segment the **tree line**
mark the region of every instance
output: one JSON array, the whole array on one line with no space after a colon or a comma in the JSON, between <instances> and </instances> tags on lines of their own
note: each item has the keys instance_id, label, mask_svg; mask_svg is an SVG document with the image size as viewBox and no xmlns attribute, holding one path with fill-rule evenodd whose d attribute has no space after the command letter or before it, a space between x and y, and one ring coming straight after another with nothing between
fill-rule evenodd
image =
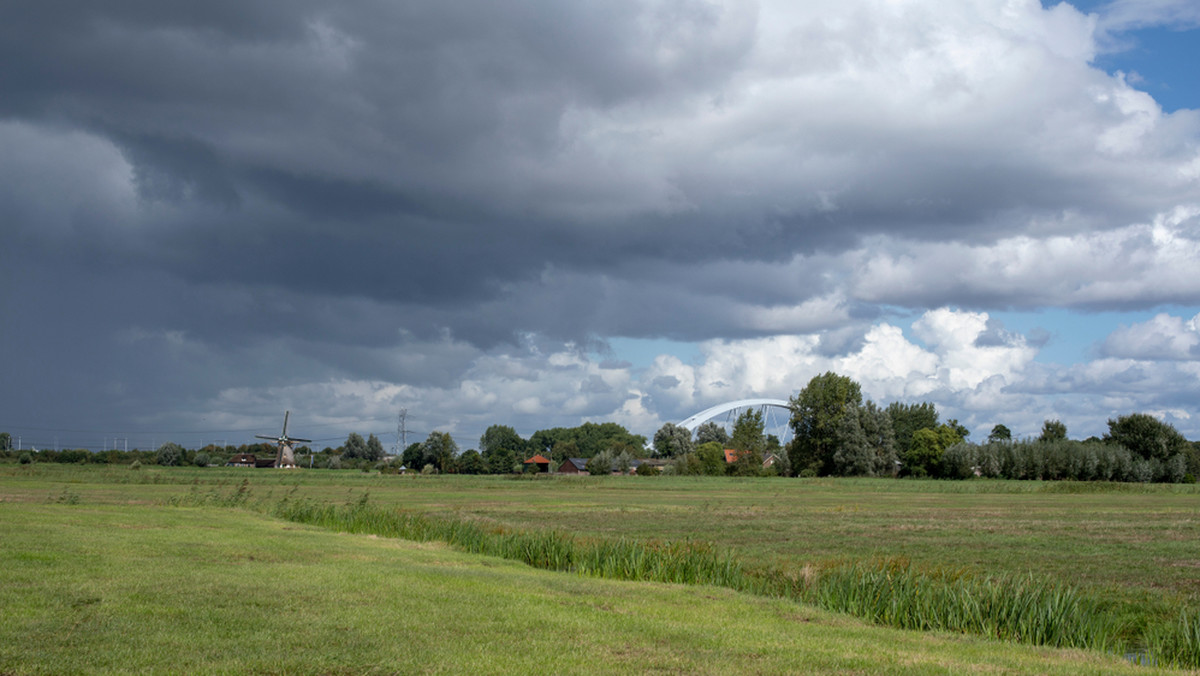
<instances>
[{"instance_id":1,"label":"tree line","mask_svg":"<svg viewBox=\"0 0 1200 676\"><path fill-rule=\"evenodd\" d=\"M749 411L740 415L731 437L712 422L699 426L694 439L688 430L668 422L654 436L655 452L675 459L670 471L680 474L777 474L787 476L898 476L952 478L979 476L1027 479L1193 482L1200 473L1200 443L1187 441L1172 425L1140 412L1109 419L1107 435L1080 441L1067 440L1067 426L1059 420L1046 420L1037 439L1013 440L1011 430L1001 423L994 426L986 442L979 444L968 442L969 431L954 418L942 422L934 403L892 403L885 407L863 398L860 385L848 377L829 372L813 378L790 402L792 441L783 448L762 433L761 414ZM725 462L725 448L735 451L736 462Z\"/></svg>"},{"instance_id":2,"label":"tree line","mask_svg":"<svg viewBox=\"0 0 1200 676\"><path fill-rule=\"evenodd\" d=\"M765 434L762 412L750 410L740 414L730 433L714 422L705 422L693 432L672 423L664 424L653 437L653 456L670 459L666 472L685 475L888 476L963 478L974 476L1027 479L1193 482L1200 473L1200 442L1190 442L1171 425L1143 412L1110 418L1106 435L1078 441L1068 439L1066 425L1058 420L1046 420L1038 438L1015 440L1007 426L997 423L984 443L968 442L969 431L954 418L942 422L934 403L890 403L885 408L863 397L860 384L848 377L829 372L815 377L789 401L792 439L785 447L774 435ZM436 432L404 449L399 460L408 469L429 473L508 474L531 470L524 461L537 454L547 458L554 470L569 458L584 458L591 473L628 469L635 458L644 457L646 440L616 423L585 423L576 427L538 430L526 440L508 425L490 425L480 438L478 448L462 452L449 432ZM22 462L99 463L218 466L240 452L268 458L276 453L275 444L259 443L188 450L171 441L154 450L92 452L80 449L18 453L0 442L0 456ZM373 434L365 438L352 431L342 445L315 453L304 445L294 451L300 464L306 455L314 468L398 469L399 463L387 462L383 443Z\"/></svg>"}]
</instances>

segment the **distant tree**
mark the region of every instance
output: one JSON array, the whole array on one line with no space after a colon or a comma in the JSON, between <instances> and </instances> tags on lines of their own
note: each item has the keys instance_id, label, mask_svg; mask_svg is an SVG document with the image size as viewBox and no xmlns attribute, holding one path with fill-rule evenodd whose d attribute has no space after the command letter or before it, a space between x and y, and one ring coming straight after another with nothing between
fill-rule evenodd
<instances>
[{"instance_id":1,"label":"distant tree","mask_svg":"<svg viewBox=\"0 0 1200 676\"><path fill-rule=\"evenodd\" d=\"M860 417L861 408L852 404L847 404L845 413L841 418L835 431L836 447L833 458L835 473L844 476L873 476L875 469L875 453L862 428Z\"/></svg>"},{"instance_id":2,"label":"distant tree","mask_svg":"<svg viewBox=\"0 0 1200 676\"><path fill-rule=\"evenodd\" d=\"M577 443L574 439L565 439L555 443L549 456L553 462L561 462L571 457L585 457L580 450Z\"/></svg>"},{"instance_id":3,"label":"distant tree","mask_svg":"<svg viewBox=\"0 0 1200 676\"><path fill-rule=\"evenodd\" d=\"M622 475L627 474L630 472L634 458L632 454L627 450L621 450L615 454L613 461L614 469Z\"/></svg>"},{"instance_id":4,"label":"distant tree","mask_svg":"<svg viewBox=\"0 0 1200 676\"><path fill-rule=\"evenodd\" d=\"M667 422L655 433L653 442L656 455L660 457L671 458L680 456L694 451L691 432L686 428Z\"/></svg>"},{"instance_id":5,"label":"distant tree","mask_svg":"<svg viewBox=\"0 0 1200 676\"><path fill-rule=\"evenodd\" d=\"M376 462L382 459L385 455L385 451L379 439L374 434L370 434L366 442L364 458L372 462Z\"/></svg>"},{"instance_id":6,"label":"distant tree","mask_svg":"<svg viewBox=\"0 0 1200 676\"><path fill-rule=\"evenodd\" d=\"M6 432L0 432L0 451L6 452L12 450L11 435Z\"/></svg>"},{"instance_id":7,"label":"distant tree","mask_svg":"<svg viewBox=\"0 0 1200 676\"><path fill-rule=\"evenodd\" d=\"M505 448L493 449L486 460L486 467L488 472L494 474L504 474L513 473L515 465L521 462L518 455L512 450Z\"/></svg>"},{"instance_id":8,"label":"distant tree","mask_svg":"<svg viewBox=\"0 0 1200 676\"><path fill-rule=\"evenodd\" d=\"M566 457L590 458L602 451L617 448L643 449L647 441L644 436L632 434L622 426L613 422L599 423L588 422L574 428L555 428L548 430L539 430L531 436L527 451L529 455L539 453L559 462ZM569 442L574 442L574 448L569 455L561 455L560 451L567 451Z\"/></svg>"},{"instance_id":9,"label":"distant tree","mask_svg":"<svg viewBox=\"0 0 1200 676\"><path fill-rule=\"evenodd\" d=\"M965 440L969 437L970 433L969 429L960 423L957 419L951 418L945 424L949 427L963 440Z\"/></svg>"},{"instance_id":10,"label":"distant tree","mask_svg":"<svg viewBox=\"0 0 1200 676\"><path fill-rule=\"evenodd\" d=\"M510 426L494 424L488 427L480 438L479 447L479 452L484 459L488 459L495 451L507 450L517 455L524 454L528 443Z\"/></svg>"},{"instance_id":11,"label":"distant tree","mask_svg":"<svg viewBox=\"0 0 1200 676\"><path fill-rule=\"evenodd\" d=\"M1145 413L1134 413L1108 420L1109 433L1105 435L1105 441L1122 445L1130 451L1147 460L1153 459L1165 461L1176 455L1188 455L1189 443L1173 426Z\"/></svg>"},{"instance_id":12,"label":"distant tree","mask_svg":"<svg viewBox=\"0 0 1200 676\"><path fill-rule=\"evenodd\" d=\"M458 464L459 472L463 474L482 474L486 472L486 468L483 460L479 452L471 448L460 456Z\"/></svg>"},{"instance_id":13,"label":"distant tree","mask_svg":"<svg viewBox=\"0 0 1200 676\"><path fill-rule=\"evenodd\" d=\"M1011 441L1012 439L1012 434L1009 428L1002 424L996 424L992 429L988 437L988 442L991 443Z\"/></svg>"},{"instance_id":14,"label":"distant tree","mask_svg":"<svg viewBox=\"0 0 1200 676\"><path fill-rule=\"evenodd\" d=\"M589 459L585 466L590 475L597 475L601 476L611 474L614 468L614 456L605 450Z\"/></svg>"},{"instance_id":15,"label":"distant tree","mask_svg":"<svg viewBox=\"0 0 1200 676\"><path fill-rule=\"evenodd\" d=\"M727 466L728 473L739 476L755 476L761 473L767 438L763 435L764 425L762 411L750 409L738 415L728 447L737 451L736 459Z\"/></svg>"},{"instance_id":16,"label":"distant tree","mask_svg":"<svg viewBox=\"0 0 1200 676\"><path fill-rule=\"evenodd\" d=\"M662 472L659 468L648 463L642 463L637 467L636 474L639 476L654 476L658 475Z\"/></svg>"},{"instance_id":17,"label":"distant tree","mask_svg":"<svg viewBox=\"0 0 1200 676\"><path fill-rule=\"evenodd\" d=\"M414 442L404 449L401 459L402 464L407 468L415 470L419 467L423 465L423 445L419 442Z\"/></svg>"},{"instance_id":18,"label":"distant tree","mask_svg":"<svg viewBox=\"0 0 1200 676\"><path fill-rule=\"evenodd\" d=\"M193 464L198 467L207 467L210 462L210 456L206 453L201 452L197 453L193 459Z\"/></svg>"},{"instance_id":19,"label":"distant tree","mask_svg":"<svg viewBox=\"0 0 1200 676\"><path fill-rule=\"evenodd\" d=\"M28 452L21 452L18 460L19 464L25 465L32 464L34 460L32 455Z\"/></svg>"},{"instance_id":20,"label":"distant tree","mask_svg":"<svg viewBox=\"0 0 1200 676\"><path fill-rule=\"evenodd\" d=\"M694 454L698 462L698 473L710 476L720 476L725 474L725 458L724 453L725 445L714 441L710 441L698 446Z\"/></svg>"},{"instance_id":21,"label":"distant tree","mask_svg":"<svg viewBox=\"0 0 1200 676\"><path fill-rule=\"evenodd\" d=\"M159 447L156 456L156 464L163 466L177 466L181 464L185 456L184 449L176 443L168 442Z\"/></svg>"},{"instance_id":22,"label":"distant tree","mask_svg":"<svg viewBox=\"0 0 1200 676\"><path fill-rule=\"evenodd\" d=\"M904 457L904 470L911 476L942 476L942 459L946 449L964 440L957 429L947 424L943 424L934 429L928 428L915 431L908 453Z\"/></svg>"},{"instance_id":23,"label":"distant tree","mask_svg":"<svg viewBox=\"0 0 1200 676\"><path fill-rule=\"evenodd\" d=\"M835 473L851 476L869 476L892 475L897 457L894 436L891 425L891 418L887 412L868 400L861 406L847 405L847 409L837 429L837 450L834 455Z\"/></svg>"},{"instance_id":24,"label":"distant tree","mask_svg":"<svg viewBox=\"0 0 1200 676\"><path fill-rule=\"evenodd\" d=\"M834 471L833 456L836 450L836 432L842 417L846 414L848 404L856 406L862 403L861 386L852 379L829 371L822 375L814 377L790 402L792 414L790 422L794 435L789 454L793 471L804 474L828 475Z\"/></svg>"},{"instance_id":25,"label":"distant tree","mask_svg":"<svg viewBox=\"0 0 1200 676\"><path fill-rule=\"evenodd\" d=\"M459 450L457 445L449 433L432 431L422 446L422 457L425 464L433 465L440 472L451 472L455 470L455 461Z\"/></svg>"},{"instance_id":26,"label":"distant tree","mask_svg":"<svg viewBox=\"0 0 1200 676\"><path fill-rule=\"evenodd\" d=\"M343 445L342 456L343 460L367 458L367 448L366 441L357 432L353 432L348 435L346 442Z\"/></svg>"},{"instance_id":27,"label":"distant tree","mask_svg":"<svg viewBox=\"0 0 1200 676\"><path fill-rule=\"evenodd\" d=\"M1058 420L1045 420L1043 425L1041 434L1038 440L1044 442L1050 442L1066 440L1067 436L1067 428L1065 424Z\"/></svg>"},{"instance_id":28,"label":"distant tree","mask_svg":"<svg viewBox=\"0 0 1200 676\"><path fill-rule=\"evenodd\" d=\"M706 443L713 442L720 444L723 450L728 444L729 440L729 435L723 427L712 421L709 421L702 424L696 429L695 438L695 446L699 446Z\"/></svg>"},{"instance_id":29,"label":"distant tree","mask_svg":"<svg viewBox=\"0 0 1200 676\"><path fill-rule=\"evenodd\" d=\"M925 402L917 404L905 404L897 402L890 403L886 410L891 419L897 452L900 456L904 456L908 451L912 442L913 434L919 429L936 429L939 425L939 415L934 404L930 402Z\"/></svg>"}]
</instances>

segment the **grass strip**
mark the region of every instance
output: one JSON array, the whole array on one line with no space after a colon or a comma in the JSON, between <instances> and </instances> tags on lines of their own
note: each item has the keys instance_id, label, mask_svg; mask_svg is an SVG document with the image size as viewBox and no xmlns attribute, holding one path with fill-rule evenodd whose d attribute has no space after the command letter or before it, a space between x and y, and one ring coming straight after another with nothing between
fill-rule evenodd
<instances>
[{"instance_id":1,"label":"grass strip","mask_svg":"<svg viewBox=\"0 0 1200 676\"><path fill-rule=\"evenodd\" d=\"M1096 601L1068 585L1021 576L982 577L962 572L927 571L901 561L844 564L796 573L776 568L747 568L725 551L703 541L674 542L587 538L552 529L522 530L462 519L432 517L424 514L371 506L366 492L345 506L294 498L294 490L278 502L260 501L255 507L283 519L339 531L424 542L439 541L466 552L515 560L537 568L622 580L718 586L759 595L789 599L856 616L877 624L906 629L950 631L1034 645L1081 648L1138 655L1138 660L1194 668L1200 667L1200 617L1184 613L1177 623L1153 626L1139 636L1129 637L1129 631ZM171 501L176 504L246 506L251 492L245 481L228 494L192 492Z\"/></svg>"}]
</instances>

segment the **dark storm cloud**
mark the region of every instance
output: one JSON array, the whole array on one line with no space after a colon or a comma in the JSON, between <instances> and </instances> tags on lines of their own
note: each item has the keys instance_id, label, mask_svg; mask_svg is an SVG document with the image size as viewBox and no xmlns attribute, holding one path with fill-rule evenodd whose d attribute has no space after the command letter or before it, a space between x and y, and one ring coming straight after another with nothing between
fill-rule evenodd
<instances>
[{"instance_id":1,"label":"dark storm cloud","mask_svg":"<svg viewBox=\"0 0 1200 676\"><path fill-rule=\"evenodd\" d=\"M924 25L853 10L846 29L813 8L682 0L666 2L356 2L70 2L52 1L0 6L0 264L7 270L0 308L41 332L3 339L15 373L32 382L53 369L49 384L75 410L134 412L168 400L179 410L239 388L279 388L340 378L452 389L478 359L502 371L504 350L551 355L568 340L576 351L593 350L605 336L732 339L827 330L817 346L821 355L853 353L884 302L912 310L946 302L966 306L1054 304L1079 284L1039 282L1037 295L1010 281L1030 276L1021 268L997 284L961 284L977 267L968 256L927 262L913 251L948 242L983 247L1013 236L1102 232L1142 221L1197 194L1184 169L1200 124L1184 113L1143 128L1146 115L1114 93L1110 79L1087 68L1086 49L1060 59L1060 44L997 63L942 58ZM628 401L626 388L587 374L577 389L610 403ZM13 405L25 415L52 408L48 389ZM1141 296L1100 292L1068 303L1138 303ZM1154 292L1185 301L1196 294L1187 284ZM979 345L1002 345L1011 338L998 330L979 337ZM1128 261L1154 243L1128 237ZM598 367L610 376L629 367L609 357ZM521 392L524 409L537 411L537 393ZM881 274L917 267L916 279Z\"/></svg>"}]
</instances>

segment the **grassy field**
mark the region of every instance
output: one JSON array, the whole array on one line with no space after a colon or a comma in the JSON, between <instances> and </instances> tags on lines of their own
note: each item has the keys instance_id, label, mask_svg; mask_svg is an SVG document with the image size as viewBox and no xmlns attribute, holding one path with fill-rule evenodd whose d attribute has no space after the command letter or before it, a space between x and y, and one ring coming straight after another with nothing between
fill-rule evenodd
<instances>
[{"instance_id":1,"label":"grassy field","mask_svg":"<svg viewBox=\"0 0 1200 676\"><path fill-rule=\"evenodd\" d=\"M958 636L883 629L792 603L759 598L716 588L606 581L539 571L508 561L453 552L442 546L334 533L229 509L94 505L79 503L6 505L0 553L0 673L228 672L237 673L1034 673L1156 673L1095 653L1032 648Z\"/></svg>"},{"instance_id":2,"label":"grassy field","mask_svg":"<svg viewBox=\"0 0 1200 676\"><path fill-rule=\"evenodd\" d=\"M67 514L94 514L113 519L140 513L146 519L195 518L196 542L235 540L223 546L236 547L245 524L228 533L228 524L248 519L268 529L299 528L282 539L333 537L337 546L364 539L331 536L241 512L211 508L196 510L161 507L173 498L231 493L246 479L251 499L265 505L290 493L341 505L369 493L372 504L525 529L556 528L586 536L679 540L690 538L716 542L749 566L801 566L901 557L921 567L967 569L991 573L1026 573L1076 584L1132 616L1168 614L1200 600L1200 493L1192 486L1099 486L1084 484L862 480L772 480L592 478L529 481L490 477L403 477L347 472L280 472L263 470L63 467L0 466L0 498L7 513ZM647 662L648 668L675 671L796 671L809 659L826 671L888 671L905 664L919 671L951 667L889 652L892 641L949 641L952 646L971 644L967 639L917 634L910 639L880 638L878 659L869 659L851 646L834 661L822 661L795 646L751 649L756 659L718 663L689 656L734 650L732 645L712 649L680 637L651 641L686 652L671 663ZM311 564L284 577L324 579L329 544L306 554L309 544L281 545L287 553L241 561L252 568ZM442 548L369 540L399 558L436 555L564 584L557 575L453 553ZM638 590L722 600L805 613L819 612L789 602L754 599L706 587L682 591L672 586L603 582L629 586L633 608ZM126 561L115 568L140 571L175 566L179 580L203 579L215 591L221 565L200 563L193 572L186 556L170 565ZM215 669L274 671L363 671L367 662L344 667L319 660L298 670L281 663L245 662ZM410 640L379 655L385 670L412 671L408 650L426 653L434 648ZM255 627L271 624L257 610L238 620L245 608L206 609L225 622ZM24 654L3 652L0 671L60 671L52 663L43 668ZM959 655L953 665L990 664L1001 670L1054 671L1057 666L1024 666ZM842 633L887 631L837 619L838 630L822 635L821 645L841 645ZM574 633L563 634L539 624L553 636L532 653L545 653L559 642L585 641L586 653L598 649ZM4 644L33 630L29 624L14 626L4 619ZM170 542L143 545L147 557L169 558ZM324 622L333 609L315 609L309 596L310 622ZM450 661L446 671L481 670L468 662ZM755 625L744 627L756 639L777 630ZM521 670L521 662L494 662L497 671ZM588 588L601 582L568 576L569 584ZM719 626L727 609L712 608L711 626ZM73 574L94 580L99 574L74 565ZM1113 664L1087 661L1086 670L1120 668ZM488 655L507 644L488 643L479 649ZM551 670L588 670L584 661ZM642 670L618 659L613 670ZM88 610L87 598L64 601ZM774 612L740 610L747 618ZM651 648L636 648L630 654L655 654ZM21 567L5 559L3 571ZM4 531L6 545L19 535ZM1017 650L1006 644L998 655ZM388 611L363 608L367 615Z\"/></svg>"}]
</instances>

